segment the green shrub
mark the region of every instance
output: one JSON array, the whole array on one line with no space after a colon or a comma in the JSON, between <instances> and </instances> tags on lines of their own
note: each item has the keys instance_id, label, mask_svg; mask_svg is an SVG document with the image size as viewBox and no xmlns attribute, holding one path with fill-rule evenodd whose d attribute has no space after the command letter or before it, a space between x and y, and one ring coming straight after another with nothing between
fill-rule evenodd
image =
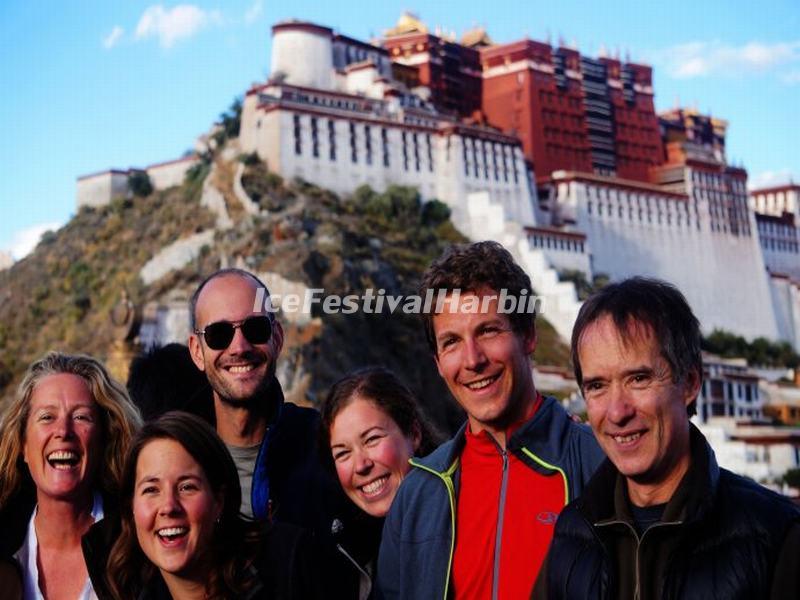
<instances>
[{"instance_id":1,"label":"green shrub","mask_svg":"<svg viewBox=\"0 0 800 600\"><path fill-rule=\"evenodd\" d=\"M128 187L135 196L142 197L149 196L153 191L152 183L148 174L144 171L138 171L138 170L130 173L128 177Z\"/></svg>"}]
</instances>

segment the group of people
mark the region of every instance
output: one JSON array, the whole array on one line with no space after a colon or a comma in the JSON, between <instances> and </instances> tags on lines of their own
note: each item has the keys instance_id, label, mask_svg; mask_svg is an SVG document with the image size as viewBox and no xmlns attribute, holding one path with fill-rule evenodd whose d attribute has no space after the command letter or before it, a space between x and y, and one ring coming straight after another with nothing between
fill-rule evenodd
<instances>
[{"instance_id":1,"label":"group of people","mask_svg":"<svg viewBox=\"0 0 800 600\"><path fill-rule=\"evenodd\" d=\"M504 310L499 298L533 296L528 276L499 243L483 242L451 246L423 275L421 292L444 293L445 302L421 319L439 375L466 414L466 422L448 442L431 426L412 391L390 370L370 366L345 375L333 385L319 412L285 401L275 370L285 337L280 321L258 301L269 294L257 276L235 268L218 271L201 282L190 301L191 330L188 346L157 350L133 364L128 389L113 380L101 363L89 357L50 353L30 366L0 424L0 594L4 598L88 600L224 598L460 599L573 598L800 598L800 510L788 500L718 466L710 446L689 420L702 382L699 325L681 292L661 281L636 278L609 285L583 304L572 336L572 363L587 406L588 427L535 389L530 360L537 343L534 313Z\"/></svg>"}]
</instances>

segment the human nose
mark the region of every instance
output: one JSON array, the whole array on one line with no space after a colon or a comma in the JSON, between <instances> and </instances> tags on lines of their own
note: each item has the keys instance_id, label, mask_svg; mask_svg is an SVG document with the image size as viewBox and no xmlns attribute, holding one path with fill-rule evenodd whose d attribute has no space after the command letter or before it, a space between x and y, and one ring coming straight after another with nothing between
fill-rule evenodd
<instances>
[{"instance_id":1,"label":"human nose","mask_svg":"<svg viewBox=\"0 0 800 600\"><path fill-rule=\"evenodd\" d=\"M234 330L234 335L228 347L228 351L233 354L237 354L252 349L252 346L243 333L241 327L236 327Z\"/></svg>"},{"instance_id":2,"label":"human nose","mask_svg":"<svg viewBox=\"0 0 800 600\"><path fill-rule=\"evenodd\" d=\"M158 511L160 515L173 515L182 511L182 505L180 504L178 496L174 490L167 489L162 496L162 500L159 506Z\"/></svg>"},{"instance_id":3,"label":"human nose","mask_svg":"<svg viewBox=\"0 0 800 600\"><path fill-rule=\"evenodd\" d=\"M607 411L607 416L608 420L615 424L623 424L633 417L635 413L635 408L631 401L631 398L621 385L611 385L609 392L609 397Z\"/></svg>"},{"instance_id":4,"label":"human nose","mask_svg":"<svg viewBox=\"0 0 800 600\"><path fill-rule=\"evenodd\" d=\"M71 437L74 431L72 419L68 416L64 415L65 416L58 417L56 421L56 436L67 439Z\"/></svg>"},{"instance_id":5,"label":"human nose","mask_svg":"<svg viewBox=\"0 0 800 600\"><path fill-rule=\"evenodd\" d=\"M367 452L360 450L355 452L355 469L357 473L362 475L367 473L372 469L373 463Z\"/></svg>"},{"instance_id":6,"label":"human nose","mask_svg":"<svg viewBox=\"0 0 800 600\"><path fill-rule=\"evenodd\" d=\"M473 338L465 339L464 348L464 359L466 367L472 370L478 370L486 361L486 356L480 343Z\"/></svg>"}]
</instances>

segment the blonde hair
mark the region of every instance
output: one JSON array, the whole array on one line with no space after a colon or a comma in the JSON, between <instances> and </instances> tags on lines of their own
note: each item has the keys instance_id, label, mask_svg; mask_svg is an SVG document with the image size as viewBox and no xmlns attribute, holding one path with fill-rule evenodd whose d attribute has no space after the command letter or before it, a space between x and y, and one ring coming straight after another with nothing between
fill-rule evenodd
<instances>
[{"instance_id":1,"label":"blonde hair","mask_svg":"<svg viewBox=\"0 0 800 600\"><path fill-rule=\"evenodd\" d=\"M104 455L100 469L98 490L110 495L116 495L119 489L125 458L134 436L143 423L138 408L132 403L124 386L111 377L104 366L94 358L84 355L72 355L56 352L51 352L30 365L13 399L0 422L0 509L17 493L26 474L22 456L26 425L30 411L30 401L36 386L47 376L58 374L73 374L84 380L100 410L103 432Z\"/></svg>"}]
</instances>

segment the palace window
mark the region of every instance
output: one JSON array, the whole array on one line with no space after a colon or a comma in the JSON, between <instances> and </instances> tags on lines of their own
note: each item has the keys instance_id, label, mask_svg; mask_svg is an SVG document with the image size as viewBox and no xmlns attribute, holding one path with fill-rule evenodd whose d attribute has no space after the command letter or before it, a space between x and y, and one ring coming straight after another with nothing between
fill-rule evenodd
<instances>
[{"instance_id":1,"label":"palace window","mask_svg":"<svg viewBox=\"0 0 800 600\"><path fill-rule=\"evenodd\" d=\"M386 128L381 128L381 138L382 148L383 164L386 168L390 166L389 148L388 139L388 133Z\"/></svg>"},{"instance_id":2,"label":"palace window","mask_svg":"<svg viewBox=\"0 0 800 600\"><path fill-rule=\"evenodd\" d=\"M328 123L329 152L329 158L332 162L336 160L336 148L335 125L335 121L329 118Z\"/></svg>"},{"instance_id":3,"label":"palace window","mask_svg":"<svg viewBox=\"0 0 800 600\"><path fill-rule=\"evenodd\" d=\"M371 166L372 163L372 150L371 133L371 129L369 125L365 125L364 128L365 141L366 155L366 163Z\"/></svg>"},{"instance_id":4,"label":"palace window","mask_svg":"<svg viewBox=\"0 0 800 600\"><path fill-rule=\"evenodd\" d=\"M407 134L404 130L402 133L402 148L403 164L404 170L408 171L408 155L407 138Z\"/></svg>"},{"instance_id":5,"label":"palace window","mask_svg":"<svg viewBox=\"0 0 800 600\"><path fill-rule=\"evenodd\" d=\"M426 136L427 156L429 168L429 171L432 172L434 171L434 166L432 146L431 135L428 133Z\"/></svg>"},{"instance_id":6,"label":"palace window","mask_svg":"<svg viewBox=\"0 0 800 600\"><path fill-rule=\"evenodd\" d=\"M319 151L318 128L317 117L311 117L311 126L312 148L312 154L315 158L319 158Z\"/></svg>"},{"instance_id":7,"label":"palace window","mask_svg":"<svg viewBox=\"0 0 800 600\"><path fill-rule=\"evenodd\" d=\"M357 163L357 149L356 128L354 122L349 122L349 137L351 153L351 162Z\"/></svg>"},{"instance_id":8,"label":"palace window","mask_svg":"<svg viewBox=\"0 0 800 600\"><path fill-rule=\"evenodd\" d=\"M296 114L293 117L294 150L296 155L301 155L302 151L301 136L301 131L300 116Z\"/></svg>"}]
</instances>

